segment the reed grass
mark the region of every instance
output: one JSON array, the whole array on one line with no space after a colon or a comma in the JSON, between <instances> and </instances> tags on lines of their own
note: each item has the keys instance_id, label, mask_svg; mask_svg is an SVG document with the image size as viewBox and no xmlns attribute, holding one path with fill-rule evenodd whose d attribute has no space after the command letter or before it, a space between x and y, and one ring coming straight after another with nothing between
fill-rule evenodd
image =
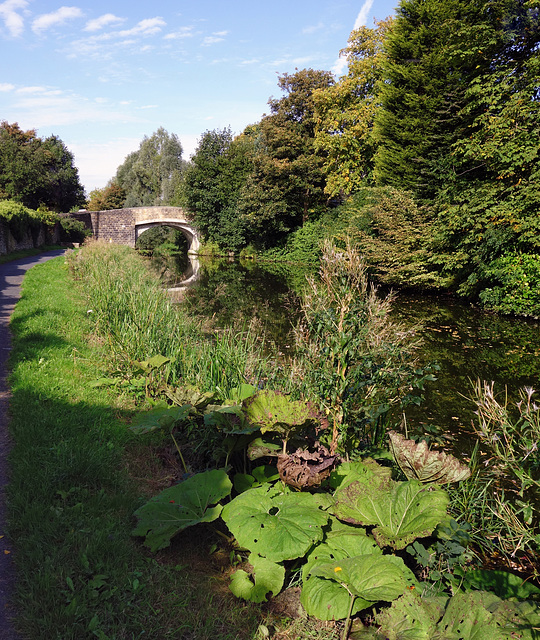
<instances>
[{"instance_id":1,"label":"reed grass","mask_svg":"<svg viewBox=\"0 0 540 640\"><path fill-rule=\"evenodd\" d=\"M127 247L90 242L69 259L72 271L79 279L88 302L88 313L95 316L97 330L105 339L120 371L128 372L138 363L159 354L171 360L163 372L165 383L173 385L193 385L204 391L212 391L225 399L232 388L244 382L257 383L264 375L269 361L264 355L260 337L251 324L222 330L209 330L201 320L183 310L182 306L172 303L158 278L143 259Z\"/></svg>"}]
</instances>

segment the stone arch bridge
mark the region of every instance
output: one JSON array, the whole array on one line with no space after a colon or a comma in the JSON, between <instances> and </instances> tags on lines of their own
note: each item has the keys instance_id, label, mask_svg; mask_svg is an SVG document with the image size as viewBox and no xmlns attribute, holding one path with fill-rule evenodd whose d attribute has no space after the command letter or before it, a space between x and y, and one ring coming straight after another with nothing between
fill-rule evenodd
<instances>
[{"instance_id":1,"label":"stone arch bridge","mask_svg":"<svg viewBox=\"0 0 540 640\"><path fill-rule=\"evenodd\" d=\"M70 215L82 221L92 232L94 237L98 240L126 245L134 248L137 238L145 231L155 226L169 226L179 229L187 239L188 245L188 253L192 254L198 252L200 245L198 232L190 221L182 208L165 206L153 206L101 211L81 211Z\"/></svg>"}]
</instances>

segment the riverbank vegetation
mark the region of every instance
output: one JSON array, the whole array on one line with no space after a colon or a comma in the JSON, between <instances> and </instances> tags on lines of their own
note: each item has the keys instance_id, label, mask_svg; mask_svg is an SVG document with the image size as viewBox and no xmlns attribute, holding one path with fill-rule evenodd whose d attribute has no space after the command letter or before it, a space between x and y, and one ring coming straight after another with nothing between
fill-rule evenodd
<instances>
[{"instance_id":1,"label":"riverbank vegetation","mask_svg":"<svg viewBox=\"0 0 540 640\"><path fill-rule=\"evenodd\" d=\"M496 637L538 638L538 520L532 496L538 484L538 409L531 389L521 405L522 429L511 411L478 390L483 416L478 428L482 448L502 437L508 446L490 451L492 463L487 469L472 458L469 466L401 435L401 413L420 393L429 373L414 367L415 335L388 321L390 300L376 300L365 278L365 269L352 247L326 248L321 276L305 297L295 360L285 360L260 345L254 326L220 330L171 304L141 259L127 248L91 243L68 259L76 288L66 286L67 272L60 260L30 273L13 323L16 345L13 357L14 469L11 536L18 541L17 560L23 572L19 598L23 625L30 637L132 637L145 630L148 637L315 638L347 637L351 623L367 637L400 637L400 624L431 637L459 621ZM300 603L309 616L294 621ZM389 513L374 508L387 503Z\"/></svg>"}]
</instances>

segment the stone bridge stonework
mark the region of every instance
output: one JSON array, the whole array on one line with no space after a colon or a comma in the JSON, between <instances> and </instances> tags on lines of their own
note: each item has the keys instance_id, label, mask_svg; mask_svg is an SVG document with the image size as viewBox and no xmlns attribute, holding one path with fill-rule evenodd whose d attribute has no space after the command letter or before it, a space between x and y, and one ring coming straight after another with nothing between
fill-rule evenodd
<instances>
[{"instance_id":1,"label":"stone bridge stonework","mask_svg":"<svg viewBox=\"0 0 540 640\"><path fill-rule=\"evenodd\" d=\"M199 237L197 231L181 207L155 206L151 207L141 207L102 211L82 211L70 215L75 218L81 220L92 232L94 237L98 240L135 247L136 240L143 232L152 227L162 225L177 228L183 233L188 242L188 253L197 253L200 246Z\"/></svg>"}]
</instances>

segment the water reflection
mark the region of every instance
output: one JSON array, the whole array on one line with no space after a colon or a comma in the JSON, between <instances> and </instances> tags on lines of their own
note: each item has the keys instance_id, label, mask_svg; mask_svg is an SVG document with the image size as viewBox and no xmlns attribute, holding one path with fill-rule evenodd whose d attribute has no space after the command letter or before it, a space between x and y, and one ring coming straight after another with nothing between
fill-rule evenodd
<instances>
[{"instance_id":1,"label":"water reflection","mask_svg":"<svg viewBox=\"0 0 540 640\"><path fill-rule=\"evenodd\" d=\"M540 387L540 324L535 321L495 316L449 298L414 295L399 293L394 306L393 317L409 326L421 324L422 347L417 351L420 364L439 363L438 381L426 388L424 404L407 412L407 419L411 430L436 426L450 433L468 433L474 418L474 405L470 399L473 391L472 382L478 379L495 382L495 389L503 393L506 387L510 398L517 401L519 389L525 386ZM184 301L197 313L213 319L220 326L241 326L251 319L255 321L275 350L291 353L291 330L298 322L300 301L297 293L306 275L283 265L271 265L270 270L259 263L222 260L202 260L197 272L196 286L190 287ZM458 446L469 453L471 448L466 435Z\"/></svg>"}]
</instances>

